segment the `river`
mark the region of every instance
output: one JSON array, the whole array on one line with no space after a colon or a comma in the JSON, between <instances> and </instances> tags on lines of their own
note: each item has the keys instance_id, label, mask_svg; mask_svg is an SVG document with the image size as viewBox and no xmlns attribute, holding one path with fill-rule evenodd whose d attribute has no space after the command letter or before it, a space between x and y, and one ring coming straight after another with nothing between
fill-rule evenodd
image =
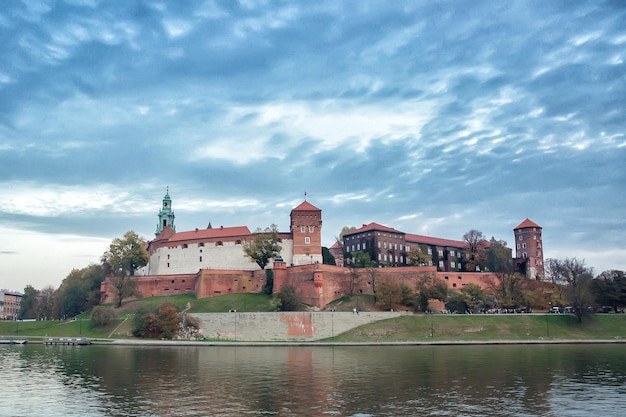
<instances>
[{"instance_id":1,"label":"river","mask_svg":"<svg viewBox=\"0 0 626 417\"><path fill-rule=\"evenodd\" d=\"M444 346L222 347L79 346L0 346L0 416L398 416L619 416L626 410L626 345L525 345L503 346Z\"/></svg>"}]
</instances>

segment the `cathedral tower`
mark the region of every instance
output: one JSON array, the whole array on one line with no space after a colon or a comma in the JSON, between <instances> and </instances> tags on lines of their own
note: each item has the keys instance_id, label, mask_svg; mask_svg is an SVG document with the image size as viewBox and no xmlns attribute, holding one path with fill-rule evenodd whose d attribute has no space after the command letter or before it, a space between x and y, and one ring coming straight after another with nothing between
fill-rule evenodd
<instances>
[{"instance_id":1,"label":"cathedral tower","mask_svg":"<svg viewBox=\"0 0 626 417\"><path fill-rule=\"evenodd\" d=\"M158 215L159 221L156 230L155 235L159 235L163 230L167 226L168 226L175 231L175 227L174 222L175 216L172 210L172 204L171 199L169 195L169 187L166 188L166 193L163 199L162 207Z\"/></svg>"}]
</instances>

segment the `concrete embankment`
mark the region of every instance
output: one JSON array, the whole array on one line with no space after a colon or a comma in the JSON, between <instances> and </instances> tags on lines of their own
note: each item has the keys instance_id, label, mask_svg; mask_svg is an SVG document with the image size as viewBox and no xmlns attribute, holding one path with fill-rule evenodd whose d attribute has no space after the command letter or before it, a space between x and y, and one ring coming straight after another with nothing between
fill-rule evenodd
<instances>
[{"instance_id":1,"label":"concrete embankment","mask_svg":"<svg viewBox=\"0 0 626 417\"><path fill-rule=\"evenodd\" d=\"M208 339L217 340L248 341L313 341L336 336L353 328L376 321L397 317L406 313L398 312L289 312L275 313L245 313L234 312L230 313L195 313L191 315L200 320L203 335Z\"/></svg>"}]
</instances>

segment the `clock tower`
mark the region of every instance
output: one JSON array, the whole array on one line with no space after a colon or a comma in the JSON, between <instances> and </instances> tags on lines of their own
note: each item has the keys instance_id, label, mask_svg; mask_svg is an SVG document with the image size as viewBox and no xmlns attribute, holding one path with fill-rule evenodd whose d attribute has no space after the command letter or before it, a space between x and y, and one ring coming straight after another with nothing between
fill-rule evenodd
<instances>
[{"instance_id":1,"label":"clock tower","mask_svg":"<svg viewBox=\"0 0 626 417\"><path fill-rule=\"evenodd\" d=\"M175 231L175 227L174 222L175 216L172 210L172 203L171 199L169 195L169 187L166 188L166 193L163 199L162 207L158 215L159 221L156 230L155 234L158 235L162 232L165 227L168 226Z\"/></svg>"}]
</instances>

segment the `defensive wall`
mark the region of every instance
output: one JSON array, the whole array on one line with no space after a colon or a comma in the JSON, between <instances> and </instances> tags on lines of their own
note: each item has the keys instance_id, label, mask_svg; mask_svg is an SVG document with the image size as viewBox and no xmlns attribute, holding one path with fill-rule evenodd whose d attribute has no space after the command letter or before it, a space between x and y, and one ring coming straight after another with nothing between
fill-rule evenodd
<instances>
[{"instance_id":1,"label":"defensive wall","mask_svg":"<svg viewBox=\"0 0 626 417\"><path fill-rule=\"evenodd\" d=\"M445 281L450 289L459 289L468 284L474 284L484 288L488 287L496 278L495 274L487 273L455 272L437 272L435 267L358 268L354 269L321 264L316 264L288 267L282 262L275 262L273 266L274 284L274 292L279 292L284 286L293 286L296 290L296 295L301 302L320 308L333 301L349 294L373 294L378 283L391 278L414 288L421 279L428 277L436 277ZM202 298L234 293L261 293L266 281L266 271L226 270L203 269L194 274L134 276L137 286L134 297L138 298L193 293L198 298ZM116 299L116 291L114 285L115 277L107 277L101 285L102 302L111 302Z\"/></svg>"}]
</instances>

